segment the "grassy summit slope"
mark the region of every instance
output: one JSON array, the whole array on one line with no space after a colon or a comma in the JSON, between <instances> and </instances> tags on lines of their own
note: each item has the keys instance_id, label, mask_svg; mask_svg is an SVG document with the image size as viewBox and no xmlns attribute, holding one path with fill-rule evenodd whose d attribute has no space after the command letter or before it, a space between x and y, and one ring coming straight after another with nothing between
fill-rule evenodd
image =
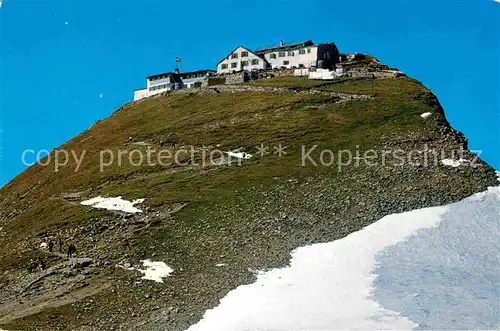
<instances>
[{"instance_id":1,"label":"grassy summit slope","mask_svg":"<svg viewBox=\"0 0 500 331\"><path fill-rule=\"evenodd\" d=\"M340 104L331 103L328 96L302 94L242 93L214 95L178 95L148 100L99 122L88 130L60 147L79 155L86 150L85 158L79 170L75 173L76 163L72 162L55 174L53 164L46 167L36 166L30 168L2 189L2 215L23 221L6 224L18 228L24 224L34 231L75 215L78 219L84 207L65 205L59 198L65 192L92 190L87 195L91 197L97 194L119 194L129 198L144 196L148 198L146 204L157 204L180 201L197 201L208 195L210 200L218 197L211 194L211 188L220 181L231 182L242 176L259 180L279 176L281 171L301 172L309 170L299 167L297 162L301 145L321 144L326 147L351 148L358 144L373 145L384 142L380 135L396 135L408 128L417 133L438 135L436 128L421 119L419 115L427 110L428 105L417 97L430 92L418 83L407 79L366 81L347 84L322 83L325 90L356 93L379 94L383 91L383 96L366 101ZM108 149L112 150L117 159L118 150L141 150L141 146L129 144L129 136L135 141L151 142L157 151L160 139L176 141L176 146L196 147L220 145L219 150L229 150L240 147L252 153L262 143L269 145L281 143L294 153L277 164L279 168L275 174L266 164L274 162L276 158L272 156L249 162L244 171L240 169L218 169L208 176L203 176L203 182L192 181L192 172L177 174L166 173L164 167L135 167L129 164L127 154L122 159L124 163L120 166L115 162L101 173L99 165L99 151ZM176 182L188 179L184 191ZM144 175L152 176L144 186ZM195 192L202 185L205 193ZM317 81L304 80L312 85L316 85ZM287 162L296 165L289 168ZM298 79L298 85L305 85Z\"/></svg>"},{"instance_id":2,"label":"grassy summit slope","mask_svg":"<svg viewBox=\"0 0 500 331\"><path fill-rule=\"evenodd\" d=\"M121 324L125 329L182 329L197 321L206 309L215 305L220 297L239 284L250 281L253 276L247 268L261 269L286 264L290 250L301 245L340 238L390 213L456 201L496 183L494 170L482 162L456 168L445 167L438 162L429 166L400 164L390 155L376 166L353 162L339 170L337 161L330 166L316 166L311 162L302 163L302 150L318 146L310 156L319 164L321 149L361 151L399 148L407 152L413 151L413 162L421 159L424 148L441 148L447 157L467 144L462 135L451 129L435 96L419 82L409 78L365 80L343 79L331 82L320 82L287 76L248 84L290 88L290 93L250 92L220 93L181 93L149 99L117 112L58 148L86 154L78 172L74 160L55 173L53 166L34 165L0 190L0 298L0 324L19 329L97 327L104 330ZM50 292L78 276L64 280L48 277L33 292L25 293L22 301L34 303L29 311L24 304L9 304L16 296L17 281L26 277L26 265L30 259L42 256L50 267L61 263L61 258L39 251L39 243L49 236L57 236L76 243L79 256L92 258L93 270L85 275L83 288L90 289L77 302L53 301ZM202 149L227 151L239 149L255 155L240 165L175 165L133 166L127 155L134 149L146 152L146 144L155 150L193 149L195 161L202 161ZM137 283L137 273L114 267L118 263L128 262L135 264L146 258L167 262L175 271L163 284L148 282ZM78 202L98 196L119 196L131 200L144 197L143 213L132 216L82 206ZM338 102L338 98L324 93L309 93L310 88L321 91L371 95L370 99ZM102 150L111 150L116 160L100 171L100 154ZM270 154L261 156L256 148L262 145L270 147ZM279 144L287 147L282 157L272 153ZM124 154L120 165L116 159L120 149ZM419 115L431 111L431 117L424 119ZM160 140L170 142L166 147L159 147ZM40 299L53 303L45 306L38 303ZM188 160L187 154L181 153L179 159ZM60 295L65 299L74 289ZM215 267L220 263L228 264L226 268Z\"/></svg>"}]
</instances>

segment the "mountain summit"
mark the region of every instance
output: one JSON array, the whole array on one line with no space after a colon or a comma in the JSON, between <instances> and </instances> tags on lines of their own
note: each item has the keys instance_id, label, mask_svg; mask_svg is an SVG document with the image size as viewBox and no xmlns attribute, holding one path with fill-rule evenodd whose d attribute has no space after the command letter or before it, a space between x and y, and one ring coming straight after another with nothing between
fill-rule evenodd
<instances>
[{"instance_id":1,"label":"mountain summit","mask_svg":"<svg viewBox=\"0 0 500 331\"><path fill-rule=\"evenodd\" d=\"M468 150L466 138L450 126L435 95L419 82L370 58L345 65L346 76L330 80L319 80L283 75L235 84L215 78L208 86L163 93L128 104L55 150L48 156L22 173L0 190L0 326L9 330L183 330L195 324L231 290L256 280L257 271L286 266L294 249L312 244L334 242L366 227L387 215L454 203L497 184L495 170Z\"/></svg>"}]
</instances>

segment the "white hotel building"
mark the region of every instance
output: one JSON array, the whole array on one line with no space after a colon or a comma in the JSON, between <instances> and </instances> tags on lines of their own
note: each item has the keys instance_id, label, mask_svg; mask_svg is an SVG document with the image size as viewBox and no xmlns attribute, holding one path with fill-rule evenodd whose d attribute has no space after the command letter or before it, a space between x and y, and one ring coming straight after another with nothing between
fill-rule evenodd
<instances>
[{"instance_id":1,"label":"white hotel building","mask_svg":"<svg viewBox=\"0 0 500 331\"><path fill-rule=\"evenodd\" d=\"M260 48L257 51L253 52L247 48L240 46L230 53L217 64L217 73L220 74L259 69L292 68L309 68L313 67L322 68L331 68L338 62L339 56L339 51L334 43L314 44L311 40L286 44L283 42L274 46Z\"/></svg>"},{"instance_id":2,"label":"white hotel building","mask_svg":"<svg viewBox=\"0 0 500 331\"><path fill-rule=\"evenodd\" d=\"M249 49L242 46L239 46L231 52L217 64L217 73L222 74L242 71L245 70L252 71L250 70L266 69L268 68L268 64L263 56L257 55Z\"/></svg>"},{"instance_id":3,"label":"white hotel building","mask_svg":"<svg viewBox=\"0 0 500 331\"><path fill-rule=\"evenodd\" d=\"M202 70L191 72L179 73L176 69L176 72L169 72L146 77L147 84L146 88L138 89L134 91L134 101L165 92L177 89L199 87L204 79L208 76L216 75L214 70Z\"/></svg>"}]
</instances>

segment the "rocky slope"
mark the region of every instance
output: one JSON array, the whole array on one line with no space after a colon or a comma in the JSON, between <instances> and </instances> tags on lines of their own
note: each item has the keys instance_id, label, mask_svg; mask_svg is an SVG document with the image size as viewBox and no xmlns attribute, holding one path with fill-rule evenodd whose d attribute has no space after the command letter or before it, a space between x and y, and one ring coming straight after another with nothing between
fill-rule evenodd
<instances>
[{"instance_id":1,"label":"rocky slope","mask_svg":"<svg viewBox=\"0 0 500 331\"><path fill-rule=\"evenodd\" d=\"M212 87L164 95L128 105L63 145L46 159L48 166L35 165L18 176L0 190L0 327L11 330L117 330L182 330L196 322L230 290L255 278L254 271L285 265L292 249L311 243L326 242L341 238L388 214L454 202L497 184L494 170L468 151L466 137L451 128L436 97L420 83L407 77L379 78L344 78L329 82L290 77L268 79L237 86ZM81 202L99 196L146 200L137 206L144 212L135 214L85 207ZM141 279L141 260L164 261L174 272L161 283ZM64 157L63 150L82 159L80 163L72 159L55 171L54 156ZM70 242L77 246L76 259L66 260L65 251ZM178 156L158 165L159 150ZM39 246L49 241L57 243L52 253Z\"/></svg>"}]
</instances>

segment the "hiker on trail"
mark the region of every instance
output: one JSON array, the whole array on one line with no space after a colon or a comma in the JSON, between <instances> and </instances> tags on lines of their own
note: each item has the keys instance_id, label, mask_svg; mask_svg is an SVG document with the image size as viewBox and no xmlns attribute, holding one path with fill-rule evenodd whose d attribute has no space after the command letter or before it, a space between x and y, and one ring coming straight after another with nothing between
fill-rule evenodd
<instances>
[{"instance_id":1,"label":"hiker on trail","mask_svg":"<svg viewBox=\"0 0 500 331\"><path fill-rule=\"evenodd\" d=\"M68 247L68 258L72 258L73 254L76 252L76 248L74 244L71 243Z\"/></svg>"},{"instance_id":2,"label":"hiker on trail","mask_svg":"<svg viewBox=\"0 0 500 331\"><path fill-rule=\"evenodd\" d=\"M62 238L59 237L58 240L59 252L62 253L63 253L63 242Z\"/></svg>"},{"instance_id":3,"label":"hiker on trail","mask_svg":"<svg viewBox=\"0 0 500 331\"><path fill-rule=\"evenodd\" d=\"M48 251L51 252L53 251L54 246L54 242L51 240L49 240L48 245Z\"/></svg>"},{"instance_id":4,"label":"hiker on trail","mask_svg":"<svg viewBox=\"0 0 500 331\"><path fill-rule=\"evenodd\" d=\"M38 266L40 267L41 271L45 270L46 266L42 258L38 258Z\"/></svg>"},{"instance_id":5,"label":"hiker on trail","mask_svg":"<svg viewBox=\"0 0 500 331\"><path fill-rule=\"evenodd\" d=\"M36 267L35 263L33 259L30 259L30 263L29 261L27 269L29 274L30 272L30 274L34 272L35 270L36 272Z\"/></svg>"}]
</instances>

